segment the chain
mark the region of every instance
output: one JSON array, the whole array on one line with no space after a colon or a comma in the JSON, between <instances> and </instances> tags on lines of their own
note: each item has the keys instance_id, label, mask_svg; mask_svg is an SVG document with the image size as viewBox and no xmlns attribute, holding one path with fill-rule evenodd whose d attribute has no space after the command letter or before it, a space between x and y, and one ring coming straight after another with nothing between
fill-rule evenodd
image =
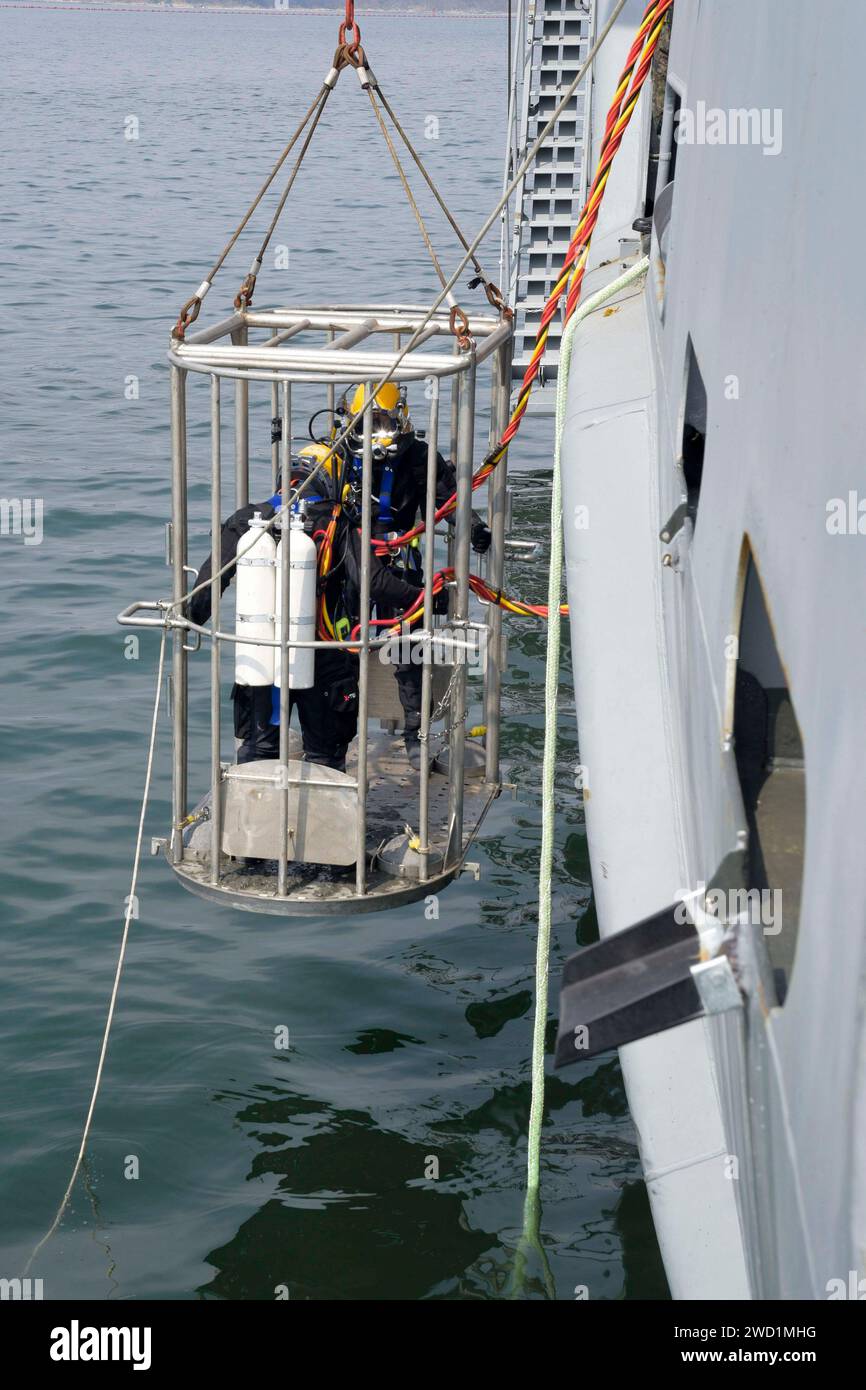
<instances>
[{"instance_id":1,"label":"chain","mask_svg":"<svg viewBox=\"0 0 866 1390\"><path fill-rule=\"evenodd\" d=\"M446 691L431 713L429 721L431 725L440 719L451 702L460 669L460 661L454 665ZM465 722L468 715L468 707L460 718L438 734L432 736L435 740L444 742L449 736L451 732ZM419 742L429 742L431 737L419 731Z\"/></svg>"},{"instance_id":2,"label":"chain","mask_svg":"<svg viewBox=\"0 0 866 1390\"><path fill-rule=\"evenodd\" d=\"M351 54L357 53L360 43L360 30L355 18L354 9L354 0L346 0L345 9L345 18L339 29L339 43L341 47L345 45ZM347 43L346 34L350 29L353 34L353 39Z\"/></svg>"}]
</instances>

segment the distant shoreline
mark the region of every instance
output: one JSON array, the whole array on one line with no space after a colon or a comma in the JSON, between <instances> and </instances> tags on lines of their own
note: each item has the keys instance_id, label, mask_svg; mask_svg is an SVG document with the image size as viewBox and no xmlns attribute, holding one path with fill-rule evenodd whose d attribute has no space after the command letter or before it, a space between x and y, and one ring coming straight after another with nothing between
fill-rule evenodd
<instances>
[{"instance_id":1,"label":"distant shoreline","mask_svg":"<svg viewBox=\"0 0 866 1390\"><path fill-rule=\"evenodd\" d=\"M343 14L343 6L337 4L326 6L304 6L291 3L282 6L247 3L228 4L208 3L193 3L189 0L152 0L144 3L140 0L115 0L110 5L97 0L55 0L54 4L46 0L0 0L0 10L12 9L52 11L167 13L177 12L188 13L200 12L242 15L255 14L275 16L325 16ZM500 19L506 12L505 6L499 9L482 10L441 7L433 9L423 6L376 4L358 13L359 20L377 18L381 16L398 17Z\"/></svg>"}]
</instances>

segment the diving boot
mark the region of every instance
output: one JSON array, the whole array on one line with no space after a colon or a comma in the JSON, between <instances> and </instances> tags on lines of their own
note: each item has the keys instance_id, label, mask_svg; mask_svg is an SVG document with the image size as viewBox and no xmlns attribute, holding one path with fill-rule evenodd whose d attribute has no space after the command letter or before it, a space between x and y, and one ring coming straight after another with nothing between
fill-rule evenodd
<instances>
[{"instance_id":1,"label":"diving boot","mask_svg":"<svg viewBox=\"0 0 866 1390\"><path fill-rule=\"evenodd\" d=\"M422 764L422 743L420 737L420 720L416 723L412 721L407 721L403 731L403 737L407 758L413 771L420 772Z\"/></svg>"}]
</instances>

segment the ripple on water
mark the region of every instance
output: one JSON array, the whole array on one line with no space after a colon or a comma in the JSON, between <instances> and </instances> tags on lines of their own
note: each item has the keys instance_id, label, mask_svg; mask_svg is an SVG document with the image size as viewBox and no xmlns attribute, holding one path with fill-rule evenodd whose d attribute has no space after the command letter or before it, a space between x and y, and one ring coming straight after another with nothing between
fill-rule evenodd
<instances>
[{"instance_id":1,"label":"ripple on water","mask_svg":"<svg viewBox=\"0 0 866 1390\"><path fill-rule=\"evenodd\" d=\"M5 11L2 16L7 100L7 247L0 278L17 351L4 353L4 447L23 495L44 498L45 530L41 546L1 545L7 659L0 683L0 753L8 779L2 878L4 970L0 988L0 1162L4 1175L2 1268L18 1268L50 1220L69 1173L89 1095L125 908L153 687L156 640L144 633L133 661L113 617L134 598L164 594L163 529L170 510L166 343L170 321L198 283L306 102L300 75L318 72L333 50L332 16ZM300 1298L497 1298L505 1294L522 1212L540 819L538 789L543 732L544 629L511 621L503 751L517 799L499 798L474 849L481 882L460 881L440 896L435 917L424 906L355 919L287 922L220 910L181 892L161 860L143 859L112 1043L83 1186L38 1268L53 1297L273 1298L278 1283ZM661 1282L618 1065L608 1059L551 1079L544 1141L544 1233L559 1298L586 1282L594 1297L651 1296ZM258 302L430 299L437 283L376 142L357 138L358 90L341 83L281 234L290 269L263 268ZM484 50L502 70L505 27L484 20L369 17L364 28L396 106L465 230L480 226L501 181L502 109L458 85L435 97L429 76L451 65L454 50ZM559 780L563 809L555 851L554 975L581 932L592 935L588 862L571 769L578 758L565 653ZM517 528L523 537L545 539L549 526L549 423L528 420L515 451ZM190 385L191 560L208 547L206 380ZM168 823L169 728L162 725L146 843ZM251 436L254 489L269 482L269 401L254 401ZM231 301L257 242L251 230L210 298L217 313ZM544 569L520 558L510 563L509 586L540 602ZM206 659L193 664L193 698L205 709ZM439 139L424 138L432 100L440 120ZM139 115L139 140L123 138L127 114ZM544 1296L540 1270L531 1268L529 1296ZM496 273L498 234L492 234L484 257ZM194 761L190 785L205 785L205 762ZM454 258L438 219L437 246Z\"/></svg>"}]
</instances>

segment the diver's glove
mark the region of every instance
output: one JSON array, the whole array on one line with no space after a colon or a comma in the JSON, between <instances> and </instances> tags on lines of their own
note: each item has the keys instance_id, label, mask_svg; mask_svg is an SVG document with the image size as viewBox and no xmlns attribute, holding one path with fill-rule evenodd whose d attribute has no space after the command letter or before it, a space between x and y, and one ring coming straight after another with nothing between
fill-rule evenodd
<instances>
[{"instance_id":1,"label":"diver's glove","mask_svg":"<svg viewBox=\"0 0 866 1390\"><path fill-rule=\"evenodd\" d=\"M492 537L490 529L485 523L480 520L476 520L473 524L471 532L471 544L473 551L479 554L485 554L490 546Z\"/></svg>"}]
</instances>

